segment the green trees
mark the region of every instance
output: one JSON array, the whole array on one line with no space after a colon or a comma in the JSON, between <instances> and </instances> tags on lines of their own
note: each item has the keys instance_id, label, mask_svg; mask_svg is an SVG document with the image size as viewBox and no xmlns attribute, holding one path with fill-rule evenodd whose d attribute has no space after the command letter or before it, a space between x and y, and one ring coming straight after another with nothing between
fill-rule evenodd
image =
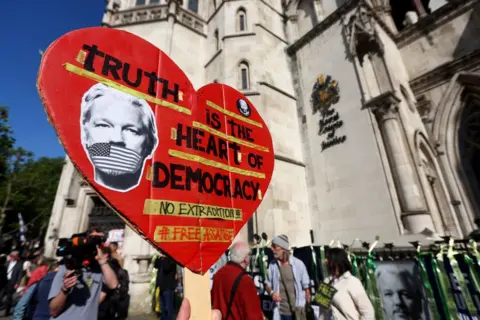
<instances>
[{"instance_id":1,"label":"green trees","mask_svg":"<svg viewBox=\"0 0 480 320\"><path fill-rule=\"evenodd\" d=\"M47 226L59 179L64 162L64 158L44 158L34 159L33 153L15 145L15 140L13 132L9 124L8 108L0 106L0 236L18 228L18 221L17 214L21 213L26 224L32 222L28 227L33 236L40 236Z\"/></svg>"}]
</instances>

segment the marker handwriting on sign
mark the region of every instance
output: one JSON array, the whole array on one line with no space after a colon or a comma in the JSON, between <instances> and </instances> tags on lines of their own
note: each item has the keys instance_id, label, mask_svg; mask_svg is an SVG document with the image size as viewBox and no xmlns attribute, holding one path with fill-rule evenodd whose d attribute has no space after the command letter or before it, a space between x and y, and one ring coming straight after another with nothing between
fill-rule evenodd
<instances>
[{"instance_id":1,"label":"marker handwriting on sign","mask_svg":"<svg viewBox=\"0 0 480 320\"><path fill-rule=\"evenodd\" d=\"M236 177L232 178L229 172L261 179L265 179L265 175L262 171L264 162L263 157L257 152L269 152L268 148L255 144L253 129L233 119L228 119L224 121L226 128L222 127L221 115L214 110L210 110L207 106L205 110L205 123L193 121L191 126L183 123L179 123L171 129L172 133L171 139L175 141L175 146L179 149L170 149L168 154L172 157L202 164L209 167L220 169L226 173L211 172L201 168L193 168L187 165L172 162L168 164L158 161L153 163L152 187L157 188L165 188L210 194L222 197L255 201L261 198L260 183L254 180ZM242 155L245 148L254 149L254 152L249 151L246 158L248 165L252 170L238 167L242 165ZM179 151L186 149L193 152Z\"/></svg>"},{"instance_id":2,"label":"marker handwriting on sign","mask_svg":"<svg viewBox=\"0 0 480 320\"><path fill-rule=\"evenodd\" d=\"M233 137L237 137L243 139L245 139L251 142L254 142L254 140L251 135L252 135L252 129L237 123L232 119L226 120L230 128L230 132L231 132ZM206 121L207 125L211 126L213 129L218 130L223 129L220 121L220 117L217 113L213 112L206 108Z\"/></svg>"},{"instance_id":3,"label":"marker handwriting on sign","mask_svg":"<svg viewBox=\"0 0 480 320\"><path fill-rule=\"evenodd\" d=\"M133 71L134 77L130 75L131 64L127 62L123 62L119 59L109 54L100 51L97 45L90 45L84 44L82 49L88 51L83 65L84 69L91 72L95 72L95 58L99 57L104 59L103 61L101 72L105 77L111 75L116 80L121 80L131 86L136 88L140 86L145 78L148 83L148 94L153 97L157 96L156 88L160 83L161 89L161 98L166 99L171 95L176 103L179 101L179 85L175 83L173 84L173 88L170 88L169 80L161 78L154 72L147 72L138 67L134 73Z\"/></svg>"},{"instance_id":4,"label":"marker handwriting on sign","mask_svg":"<svg viewBox=\"0 0 480 320\"><path fill-rule=\"evenodd\" d=\"M157 226L154 233L154 240L157 242L232 242L234 234L234 229L215 228L191 226Z\"/></svg>"},{"instance_id":5,"label":"marker handwriting on sign","mask_svg":"<svg viewBox=\"0 0 480 320\"><path fill-rule=\"evenodd\" d=\"M87 28L70 32L53 42L42 57L37 86L48 116L75 167L86 181L133 229L154 246L194 272L205 273L224 251L258 209L270 185L275 164L272 136L260 113L244 94L226 84L210 83L196 90L187 75L164 52L145 40L128 32L106 28ZM109 123L97 127L98 118ZM136 130L126 130L125 124Z\"/></svg>"},{"instance_id":6,"label":"marker handwriting on sign","mask_svg":"<svg viewBox=\"0 0 480 320\"><path fill-rule=\"evenodd\" d=\"M212 155L222 160L228 160L228 148L232 149L234 153L234 158L235 164L239 165L240 163L237 158L240 150L240 146L234 142L229 143L223 139L219 138L214 135L209 135L206 144L204 139L205 135L205 131L185 125L185 131L183 124L178 124L176 131L176 145L179 147L185 146L190 149L196 150L208 155Z\"/></svg>"},{"instance_id":7,"label":"marker handwriting on sign","mask_svg":"<svg viewBox=\"0 0 480 320\"><path fill-rule=\"evenodd\" d=\"M237 198L255 201L257 199L260 186L258 182L247 180L243 180L236 178L231 181L229 174L211 173L198 168L194 170L189 166L179 164L171 163L168 166L161 162L155 162L153 166L153 175L152 186L155 188L169 188L175 190L191 191L201 193L212 194L223 197L230 198ZM179 156L186 154L176 154ZM188 154L185 158L189 159Z\"/></svg>"},{"instance_id":8,"label":"marker handwriting on sign","mask_svg":"<svg viewBox=\"0 0 480 320\"><path fill-rule=\"evenodd\" d=\"M176 216L197 218L216 219L238 221L242 221L242 210L240 209L228 208L191 203L154 199L146 199L144 206L144 214L149 215L155 215Z\"/></svg>"}]
</instances>

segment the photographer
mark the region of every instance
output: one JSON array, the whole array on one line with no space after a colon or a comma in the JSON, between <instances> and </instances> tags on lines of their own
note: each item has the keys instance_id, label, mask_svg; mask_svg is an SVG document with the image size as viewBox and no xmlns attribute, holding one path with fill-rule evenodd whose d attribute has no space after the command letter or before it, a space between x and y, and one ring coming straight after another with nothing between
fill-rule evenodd
<instances>
[{"instance_id":1,"label":"photographer","mask_svg":"<svg viewBox=\"0 0 480 320\"><path fill-rule=\"evenodd\" d=\"M118 281L114 272L108 263L108 255L103 253L100 246L96 244L96 254L95 258L87 257L87 261L82 261L82 264L75 263L73 269L70 265L70 269L76 270L68 270L67 265L62 265L55 276L48 297L51 317L61 320L69 320L73 319L80 320L88 320L97 319L99 305L101 301L100 297L103 283L111 290L118 288ZM104 234L97 229L92 229L88 234L88 238L85 243L95 243L94 240L98 241L98 237L104 237ZM76 255L72 253L73 259L79 259ZM74 243L79 249L80 245Z\"/></svg>"}]
</instances>

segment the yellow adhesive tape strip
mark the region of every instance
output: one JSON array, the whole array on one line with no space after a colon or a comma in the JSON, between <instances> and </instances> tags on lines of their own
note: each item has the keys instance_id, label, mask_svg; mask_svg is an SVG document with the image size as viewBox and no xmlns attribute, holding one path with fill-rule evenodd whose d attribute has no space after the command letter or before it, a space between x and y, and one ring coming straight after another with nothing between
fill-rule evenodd
<instances>
[{"instance_id":1,"label":"yellow adhesive tape strip","mask_svg":"<svg viewBox=\"0 0 480 320\"><path fill-rule=\"evenodd\" d=\"M191 116L191 110L187 108L183 107L167 101L156 98L146 94L127 87L89 71L83 69L69 63L64 64L65 69L73 73L81 76L104 84L118 90L153 103L157 105L162 106Z\"/></svg>"},{"instance_id":2,"label":"yellow adhesive tape strip","mask_svg":"<svg viewBox=\"0 0 480 320\"><path fill-rule=\"evenodd\" d=\"M242 209L221 207L209 205L205 205L196 203L192 203L155 199L146 199L144 203L144 209L143 213L146 215L156 215L175 216L196 218L217 219L237 221L242 221Z\"/></svg>"}]
</instances>

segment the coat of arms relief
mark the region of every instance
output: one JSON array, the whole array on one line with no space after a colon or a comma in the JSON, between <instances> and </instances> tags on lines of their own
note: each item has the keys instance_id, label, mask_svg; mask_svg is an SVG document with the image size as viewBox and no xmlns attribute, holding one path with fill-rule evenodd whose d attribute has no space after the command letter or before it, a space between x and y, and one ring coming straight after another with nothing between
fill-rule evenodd
<instances>
[{"instance_id":1,"label":"coat of arms relief","mask_svg":"<svg viewBox=\"0 0 480 320\"><path fill-rule=\"evenodd\" d=\"M321 144L322 151L335 145L343 143L346 139L346 135L338 136L336 134L336 130L343 126L343 122L340 118L338 113L332 106L338 103L340 99L340 89L337 81L333 79L330 75L320 75L316 80L312 90L311 101L312 110L313 114L320 113L319 128L319 136L326 136L326 140L322 141Z\"/></svg>"}]
</instances>

